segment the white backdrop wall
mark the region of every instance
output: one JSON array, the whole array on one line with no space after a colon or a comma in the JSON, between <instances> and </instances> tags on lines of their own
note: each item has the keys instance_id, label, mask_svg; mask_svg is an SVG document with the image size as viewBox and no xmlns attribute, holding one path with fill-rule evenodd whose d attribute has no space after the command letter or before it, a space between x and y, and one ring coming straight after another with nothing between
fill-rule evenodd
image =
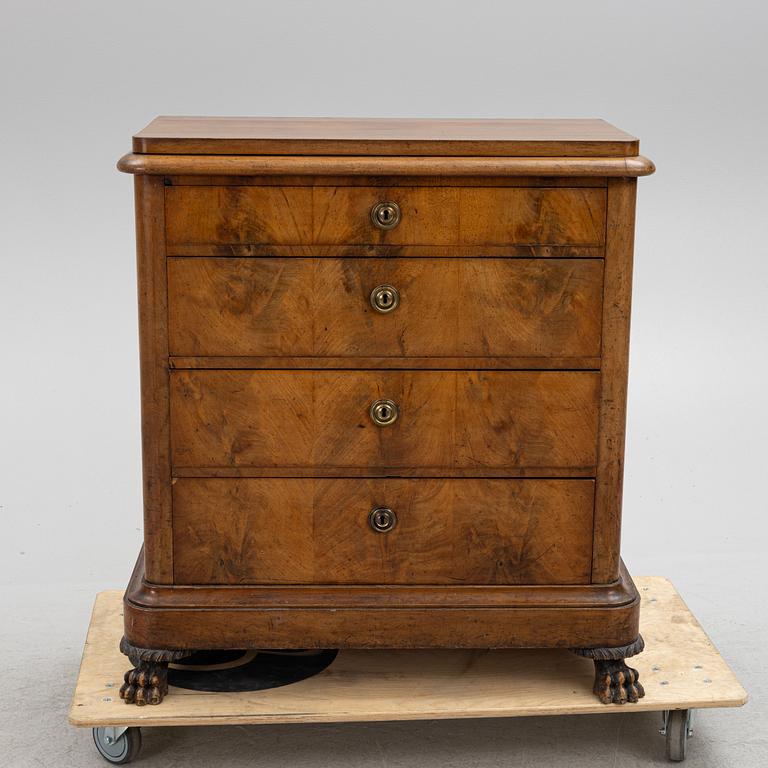
<instances>
[{"instance_id":1,"label":"white backdrop wall","mask_svg":"<svg viewBox=\"0 0 768 768\"><path fill-rule=\"evenodd\" d=\"M130 136L157 114L472 117L602 117L641 138L641 150L658 165L657 175L640 181L625 490L624 556L635 573L664 573L692 586L704 601L709 581L734 579L763 557L766 522L766 413L768 257L767 205L765 4L757 2L596 2L423 1L129 2L3 0L0 26L1 272L0 584L90 583L99 588L125 584L141 540L138 378L132 179L115 171L115 160L130 148Z\"/></svg>"}]
</instances>

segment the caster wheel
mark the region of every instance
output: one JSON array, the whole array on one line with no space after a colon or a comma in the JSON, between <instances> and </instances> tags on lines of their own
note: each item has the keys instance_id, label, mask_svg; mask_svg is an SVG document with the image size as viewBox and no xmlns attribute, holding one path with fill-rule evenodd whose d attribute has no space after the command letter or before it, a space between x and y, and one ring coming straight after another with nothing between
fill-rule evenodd
<instances>
[{"instance_id":1,"label":"caster wheel","mask_svg":"<svg viewBox=\"0 0 768 768\"><path fill-rule=\"evenodd\" d=\"M103 758L113 764L127 764L137 757L141 748L141 733L139 727L129 727L120 734L121 729L113 727L101 727L92 729L93 738L96 748Z\"/></svg>"},{"instance_id":2,"label":"caster wheel","mask_svg":"<svg viewBox=\"0 0 768 768\"><path fill-rule=\"evenodd\" d=\"M668 760L675 762L681 762L685 760L687 752L687 744L689 739L692 735L691 720L692 716L692 710L674 710L667 712L665 717L666 753Z\"/></svg>"}]
</instances>

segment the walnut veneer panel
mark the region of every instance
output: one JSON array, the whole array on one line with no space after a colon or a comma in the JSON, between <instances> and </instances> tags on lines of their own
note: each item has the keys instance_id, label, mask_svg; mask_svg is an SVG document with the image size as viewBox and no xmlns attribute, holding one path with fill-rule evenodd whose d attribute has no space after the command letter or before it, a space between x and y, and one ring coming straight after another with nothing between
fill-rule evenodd
<instances>
[{"instance_id":1,"label":"walnut veneer panel","mask_svg":"<svg viewBox=\"0 0 768 768\"><path fill-rule=\"evenodd\" d=\"M359 244L424 245L574 245L597 246L604 244L606 193L602 188L442 187L332 187L219 186L171 186L166 188L166 229L168 246L187 244L305 244L328 245ZM393 230L375 228L369 215L373 206L380 201L394 201L401 207L402 219Z\"/></svg>"},{"instance_id":2,"label":"walnut veneer panel","mask_svg":"<svg viewBox=\"0 0 768 768\"><path fill-rule=\"evenodd\" d=\"M618 580L609 585L430 585L190 585L159 586L146 582L141 553L125 593L124 610L126 634L134 646L150 648L153 642L166 649L181 641L184 648L433 648L584 648L620 646L638 634L640 596L624 566Z\"/></svg>"},{"instance_id":3,"label":"walnut veneer panel","mask_svg":"<svg viewBox=\"0 0 768 768\"><path fill-rule=\"evenodd\" d=\"M374 470L397 467L498 469L528 467L592 467L596 460L597 416L600 375L594 372L408 371L297 371L185 370L171 372L172 455L174 467L291 467L320 468L368 467ZM368 413L372 401L390 397L401 410L396 423L382 427L374 425Z\"/></svg>"},{"instance_id":4,"label":"walnut veneer panel","mask_svg":"<svg viewBox=\"0 0 768 768\"><path fill-rule=\"evenodd\" d=\"M315 154L388 155L564 156L635 156L640 145L636 138L599 119L429 119L213 117L160 116L133 137L133 150L142 153L196 154L311 155Z\"/></svg>"},{"instance_id":5,"label":"walnut veneer panel","mask_svg":"<svg viewBox=\"0 0 768 768\"><path fill-rule=\"evenodd\" d=\"M176 583L191 584L313 584L587 584L591 568L591 536L594 482L590 480L525 480L265 479L179 479L174 485L174 542ZM371 509L382 506L393 509L397 516L396 526L387 533L374 532L367 522Z\"/></svg>"},{"instance_id":6,"label":"walnut veneer panel","mask_svg":"<svg viewBox=\"0 0 768 768\"><path fill-rule=\"evenodd\" d=\"M170 354L181 356L221 356L446 357L479 356L599 357L601 345L603 262L597 259L380 259L170 258L168 264ZM380 284L392 284L401 296L396 310L383 314L372 309L370 291Z\"/></svg>"}]
</instances>

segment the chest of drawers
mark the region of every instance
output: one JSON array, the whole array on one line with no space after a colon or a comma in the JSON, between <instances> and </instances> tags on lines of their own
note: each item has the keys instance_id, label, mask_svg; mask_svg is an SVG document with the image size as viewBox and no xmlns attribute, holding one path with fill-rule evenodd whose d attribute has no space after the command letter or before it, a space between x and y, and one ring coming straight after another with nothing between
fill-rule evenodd
<instances>
[{"instance_id":1,"label":"chest of drawers","mask_svg":"<svg viewBox=\"0 0 768 768\"><path fill-rule=\"evenodd\" d=\"M595 659L595 692L606 702L634 701L643 689L623 659L640 651L638 594L620 559L619 543L634 210L637 177L653 172L634 138L599 120L467 121L158 118L139 134L119 169L135 174L138 259L144 491L144 547L126 593L123 650L133 662L121 694L129 703L159 703L166 691L166 664L198 649L293 648L565 647Z\"/></svg>"}]
</instances>

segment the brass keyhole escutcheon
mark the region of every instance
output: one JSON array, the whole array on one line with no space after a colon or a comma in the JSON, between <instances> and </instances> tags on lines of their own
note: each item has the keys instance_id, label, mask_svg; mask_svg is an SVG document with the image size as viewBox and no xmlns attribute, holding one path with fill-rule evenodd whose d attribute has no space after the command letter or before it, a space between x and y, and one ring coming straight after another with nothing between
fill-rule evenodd
<instances>
[{"instance_id":1,"label":"brass keyhole escutcheon","mask_svg":"<svg viewBox=\"0 0 768 768\"><path fill-rule=\"evenodd\" d=\"M385 230L390 230L397 226L401 219L401 211L399 205L394 202L389 201L385 202L380 202L373 206L371 210L371 219L374 225L379 228Z\"/></svg>"},{"instance_id":2,"label":"brass keyhole escutcheon","mask_svg":"<svg viewBox=\"0 0 768 768\"><path fill-rule=\"evenodd\" d=\"M392 311L399 305L400 297L398 290L391 285L387 284L382 284L373 289L370 296L370 302L372 306L377 312L384 313L388 313Z\"/></svg>"},{"instance_id":3,"label":"brass keyhole escutcheon","mask_svg":"<svg viewBox=\"0 0 768 768\"><path fill-rule=\"evenodd\" d=\"M369 517L369 523L372 529L377 532L386 532L392 530L395 526L397 522L397 517L395 513L392 509L384 507L377 507L370 512Z\"/></svg>"},{"instance_id":4,"label":"brass keyhole escutcheon","mask_svg":"<svg viewBox=\"0 0 768 768\"><path fill-rule=\"evenodd\" d=\"M391 399L380 399L373 402L370 408L369 413L372 420L377 426L387 426L393 424L397 419L399 415L399 410L397 405Z\"/></svg>"}]
</instances>

